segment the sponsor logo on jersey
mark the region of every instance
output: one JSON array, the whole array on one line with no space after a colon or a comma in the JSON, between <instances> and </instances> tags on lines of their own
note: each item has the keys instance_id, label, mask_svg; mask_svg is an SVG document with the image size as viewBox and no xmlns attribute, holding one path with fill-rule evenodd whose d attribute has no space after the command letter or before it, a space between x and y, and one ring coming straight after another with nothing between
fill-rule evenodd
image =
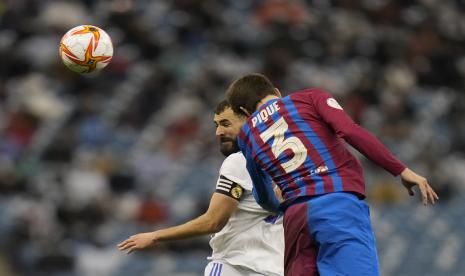
<instances>
[{"instance_id":1,"label":"sponsor logo on jersey","mask_svg":"<svg viewBox=\"0 0 465 276\"><path fill-rule=\"evenodd\" d=\"M320 174L326 173L328 171L328 167L326 166L321 166L315 169L315 173Z\"/></svg>"}]
</instances>

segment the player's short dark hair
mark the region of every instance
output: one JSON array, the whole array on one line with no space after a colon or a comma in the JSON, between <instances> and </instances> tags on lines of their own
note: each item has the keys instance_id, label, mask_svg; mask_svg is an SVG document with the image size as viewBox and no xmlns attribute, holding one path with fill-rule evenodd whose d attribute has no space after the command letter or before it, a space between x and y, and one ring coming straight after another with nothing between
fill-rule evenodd
<instances>
[{"instance_id":1,"label":"player's short dark hair","mask_svg":"<svg viewBox=\"0 0 465 276\"><path fill-rule=\"evenodd\" d=\"M231 107L229 102L226 100L222 100L222 101L218 103L214 110L214 113L217 115L221 114L223 112L228 108Z\"/></svg>"},{"instance_id":2,"label":"player's short dark hair","mask_svg":"<svg viewBox=\"0 0 465 276\"><path fill-rule=\"evenodd\" d=\"M228 88L226 92L226 97L230 104L233 111L238 114L245 114L240 108L241 106L250 112L256 111L256 106L260 100L269 95L277 95L276 89L269 79L265 76L261 74L256 73L252 73L244 76L234 81Z\"/></svg>"}]
</instances>

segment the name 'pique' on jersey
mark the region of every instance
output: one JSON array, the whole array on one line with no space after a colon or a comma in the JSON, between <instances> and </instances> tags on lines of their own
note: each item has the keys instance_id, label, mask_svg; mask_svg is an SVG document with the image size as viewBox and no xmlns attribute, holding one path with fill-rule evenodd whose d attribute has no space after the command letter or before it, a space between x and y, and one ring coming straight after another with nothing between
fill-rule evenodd
<instances>
[{"instance_id":1,"label":"name 'pique' on jersey","mask_svg":"<svg viewBox=\"0 0 465 276\"><path fill-rule=\"evenodd\" d=\"M328 93L318 89L306 89L292 94L281 99L274 99L267 102L248 119L247 123L243 126L239 135L239 145L247 160L248 169L254 183L263 183L263 170L281 188L285 202L285 206L301 196L310 196L341 191L357 193L361 198L365 197L365 187L362 168L360 163L350 152L344 144L344 140L370 159L393 174L398 175L406 167L395 158L382 144L367 131L354 123L334 98ZM256 167L255 162L261 166Z\"/></svg>"}]
</instances>

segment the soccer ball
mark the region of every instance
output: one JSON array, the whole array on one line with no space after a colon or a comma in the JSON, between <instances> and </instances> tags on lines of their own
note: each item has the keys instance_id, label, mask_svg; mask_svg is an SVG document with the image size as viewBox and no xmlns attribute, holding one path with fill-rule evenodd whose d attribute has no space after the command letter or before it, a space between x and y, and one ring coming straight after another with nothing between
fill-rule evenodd
<instances>
[{"instance_id":1,"label":"soccer ball","mask_svg":"<svg viewBox=\"0 0 465 276\"><path fill-rule=\"evenodd\" d=\"M110 36L100 28L92 25L82 25L73 28L66 33L61 40L59 50L61 58L64 64L71 70L78 73L88 73L100 70L107 66L112 58L113 54L113 46Z\"/></svg>"}]
</instances>

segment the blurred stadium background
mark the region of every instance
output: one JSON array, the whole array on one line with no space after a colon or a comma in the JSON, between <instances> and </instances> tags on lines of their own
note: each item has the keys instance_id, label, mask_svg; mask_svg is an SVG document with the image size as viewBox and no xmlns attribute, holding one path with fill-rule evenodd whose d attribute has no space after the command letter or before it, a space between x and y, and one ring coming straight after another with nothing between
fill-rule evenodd
<instances>
[{"instance_id":1,"label":"blurred stadium background","mask_svg":"<svg viewBox=\"0 0 465 276\"><path fill-rule=\"evenodd\" d=\"M428 177L440 196L439 205L426 208L408 197L397 180L361 157L366 170L367 186L383 275L465 275L465 184L465 1L457 0L364 0L262 1L240 0L107 0L68 1L36 0L3 0L0 6L0 275L174 275L202 275L209 254L208 237L162 245L150 252L126 255L115 250L117 242L134 233L176 224L198 215L206 209L222 157L217 151L211 110L221 98L228 82L243 74L254 71L266 73L285 93L306 87L320 87L332 92L356 121L374 133L404 162ZM58 41L68 29L82 23L101 26L111 35L115 46L114 60L102 73L91 76L81 76L66 70L58 55Z\"/></svg>"}]
</instances>

